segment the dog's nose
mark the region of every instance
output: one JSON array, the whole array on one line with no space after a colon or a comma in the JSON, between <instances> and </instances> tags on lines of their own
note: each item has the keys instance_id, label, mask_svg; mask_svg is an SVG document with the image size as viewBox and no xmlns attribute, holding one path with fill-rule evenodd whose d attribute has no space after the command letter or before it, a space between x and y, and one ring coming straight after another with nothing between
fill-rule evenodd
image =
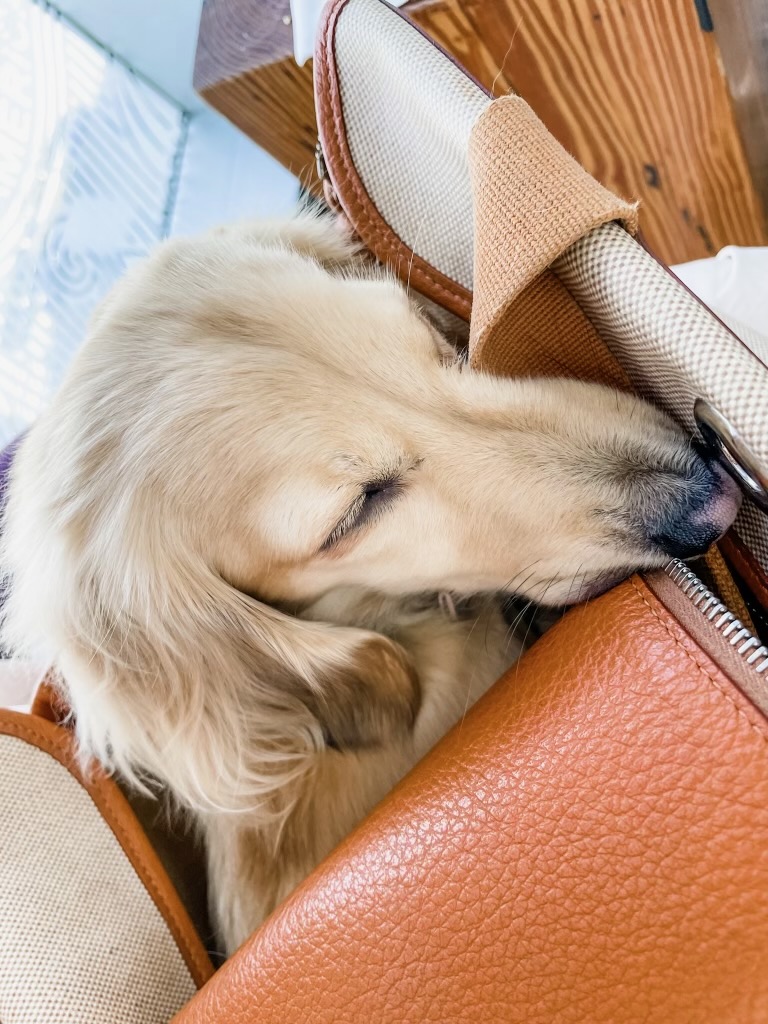
<instances>
[{"instance_id":1,"label":"dog's nose","mask_svg":"<svg viewBox=\"0 0 768 1024\"><path fill-rule=\"evenodd\" d=\"M737 514L741 500L741 493L737 485L721 466L701 444L693 442L693 454L676 495L651 517L648 532L649 541L671 556L685 559L702 554L727 531Z\"/></svg>"}]
</instances>

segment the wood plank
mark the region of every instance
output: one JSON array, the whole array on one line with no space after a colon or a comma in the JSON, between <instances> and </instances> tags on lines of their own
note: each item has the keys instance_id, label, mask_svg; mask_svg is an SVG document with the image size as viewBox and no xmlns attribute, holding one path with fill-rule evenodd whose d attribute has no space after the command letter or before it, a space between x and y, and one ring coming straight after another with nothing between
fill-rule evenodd
<instances>
[{"instance_id":1,"label":"wood plank","mask_svg":"<svg viewBox=\"0 0 768 1024\"><path fill-rule=\"evenodd\" d=\"M205 100L287 167L307 188L316 184L315 155L317 132L314 104L311 62L300 69L291 57L210 85L200 90Z\"/></svg>"},{"instance_id":2,"label":"wood plank","mask_svg":"<svg viewBox=\"0 0 768 1024\"><path fill-rule=\"evenodd\" d=\"M669 263L708 256L726 244L753 245L768 244L766 221L747 163L714 35L702 29L692 0L481 0L424 0L406 6L412 18L498 96L513 88L527 100L559 140L601 181L625 197L642 201L641 224L648 243ZM315 130L310 64L299 70L290 55L290 26L285 24L289 0L271 0L255 5L248 0L207 0L203 13L196 85L208 101L308 183L313 179Z\"/></svg>"},{"instance_id":3,"label":"wood plank","mask_svg":"<svg viewBox=\"0 0 768 1024\"><path fill-rule=\"evenodd\" d=\"M768 6L764 0L709 0L708 4L726 78L729 83L736 119L739 125L753 181L764 206L768 203L768 87Z\"/></svg>"},{"instance_id":4,"label":"wood plank","mask_svg":"<svg viewBox=\"0 0 768 1024\"><path fill-rule=\"evenodd\" d=\"M463 5L474 30L485 40L515 89L527 99L560 141L602 182L627 198L642 198L642 225L649 242L669 263L708 256L726 244L754 245L766 242L766 224L745 159L713 34L701 30L694 5L686 0L579 0L565 5L556 0L507 0L499 5L468 1Z\"/></svg>"},{"instance_id":5,"label":"wood plank","mask_svg":"<svg viewBox=\"0 0 768 1024\"><path fill-rule=\"evenodd\" d=\"M205 0L202 11L194 73L194 86L206 101L293 172L305 186L315 180L314 149L317 138L312 82L312 63L299 68L293 59L289 0Z\"/></svg>"}]
</instances>

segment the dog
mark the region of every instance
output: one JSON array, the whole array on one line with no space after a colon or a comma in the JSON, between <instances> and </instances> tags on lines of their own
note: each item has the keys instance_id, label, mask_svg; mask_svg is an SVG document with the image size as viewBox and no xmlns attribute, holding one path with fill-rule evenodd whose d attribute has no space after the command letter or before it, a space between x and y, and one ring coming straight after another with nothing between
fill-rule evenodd
<instances>
[{"instance_id":1,"label":"dog","mask_svg":"<svg viewBox=\"0 0 768 1024\"><path fill-rule=\"evenodd\" d=\"M22 444L12 470L1 557L9 589L3 640L15 653L43 656L57 668L83 751L136 787L163 787L194 816L206 843L213 920L226 950L231 952L500 675L521 650L493 594L559 607L586 599L634 571L705 550L730 524L737 506L736 487L666 415L632 395L573 380L497 379L471 369L399 283L361 257L350 239L332 219L302 214L287 222L241 224L196 238L169 241L124 277L94 316L90 332L55 400Z\"/></svg>"}]
</instances>

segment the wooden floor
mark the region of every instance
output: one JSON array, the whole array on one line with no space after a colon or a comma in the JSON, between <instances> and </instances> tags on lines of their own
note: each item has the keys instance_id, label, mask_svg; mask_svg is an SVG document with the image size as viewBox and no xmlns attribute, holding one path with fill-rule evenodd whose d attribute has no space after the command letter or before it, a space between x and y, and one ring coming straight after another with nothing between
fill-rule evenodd
<instances>
[{"instance_id":1,"label":"wooden floor","mask_svg":"<svg viewBox=\"0 0 768 1024\"><path fill-rule=\"evenodd\" d=\"M641 227L650 246L667 262L680 262L710 255L726 245L768 245L765 216L745 157L715 36L692 0L416 0L404 9L497 96L514 89L529 102L553 133L595 177L627 199L642 199ZM314 175L315 128L310 65L298 69L292 58L288 0L208 0L204 6L195 82L202 96L308 183Z\"/></svg>"}]
</instances>

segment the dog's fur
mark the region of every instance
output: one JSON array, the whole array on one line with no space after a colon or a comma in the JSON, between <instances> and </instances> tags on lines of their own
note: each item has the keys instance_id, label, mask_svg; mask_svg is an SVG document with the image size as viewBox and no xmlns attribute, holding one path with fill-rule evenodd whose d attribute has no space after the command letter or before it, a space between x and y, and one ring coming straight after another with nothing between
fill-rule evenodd
<instances>
[{"instance_id":1,"label":"dog's fur","mask_svg":"<svg viewBox=\"0 0 768 1024\"><path fill-rule=\"evenodd\" d=\"M633 397L581 382L494 379L469 370L393 280L358 266L352 245L330 221L304 216L289 223L246 225L168 244L126 277L95 316L89 336L54 403L23 444L13 469L2 559L12 585L4 637L16 652L43 649L62 674L82 749L136 784L156 779L197 816L207 839L215 919L227 949L232 949L474 701L513 657L497 605L471 602L448 616L430 594L508 592L557 605L578 599L612 576L661 562L664 552L650 538L657 509L696 489L694 457L683 435L665 416Z\"/></svg>"}]
</instances>

